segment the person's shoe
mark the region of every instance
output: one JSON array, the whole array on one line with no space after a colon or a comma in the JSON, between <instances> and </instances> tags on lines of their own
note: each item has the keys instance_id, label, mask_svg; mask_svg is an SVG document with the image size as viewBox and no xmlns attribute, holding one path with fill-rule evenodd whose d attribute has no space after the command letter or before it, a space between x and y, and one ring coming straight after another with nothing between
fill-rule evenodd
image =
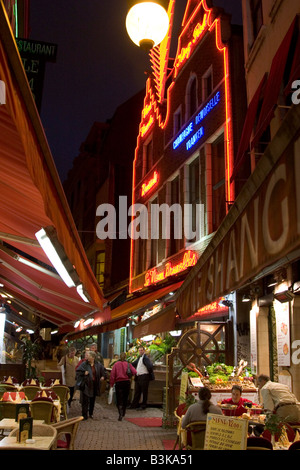
<instances>
[{"instance_id":1,"label":"person's shoe","mask_svg":"<svg viewBox=\"0 0 300 470\"><path fill-rule=\"evenodd\" d=\"M119 414L118 421L122 421L122 416L120 415Z\"/></svg>"},{"instance_id":2,"label":"person's shoe","mask_svg":"<svg viewBox=\"0 0 300 470\"><path fill-rule=\"evenodd\" d=\"M90 420L91 419L95 419L93 417L93 415L89 415Z\"/></svg>"}]
</instances>

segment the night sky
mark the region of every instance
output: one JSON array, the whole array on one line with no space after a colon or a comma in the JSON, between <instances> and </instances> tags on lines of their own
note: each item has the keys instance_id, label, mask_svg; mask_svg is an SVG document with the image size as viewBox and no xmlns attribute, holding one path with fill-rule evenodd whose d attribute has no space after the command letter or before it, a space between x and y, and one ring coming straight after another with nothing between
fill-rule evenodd
<instances>
[{"instance_id":1,"label":"night sky","mask_svg":"<svg viewBox=\"0 0 300 470\"><path fill-rule=\"evenodd\" d=\"M47 63L41 111L41 119L60 178L64 181L75 157L79 154L79 147L86 138L92 125L96 121L103 122L112 117L116 108L144 87L146 80L145 70L149 69L149 60L147 55L131 42L125 28L125 22L127 10L127 0L30 0L30 39L58 44L57 63ZM239 23L241 19L241 0L217 0L213 3L233 13L233 22ZM175 35L178 31L186 0L177 0Z\"/></svg>"}]
</instances>

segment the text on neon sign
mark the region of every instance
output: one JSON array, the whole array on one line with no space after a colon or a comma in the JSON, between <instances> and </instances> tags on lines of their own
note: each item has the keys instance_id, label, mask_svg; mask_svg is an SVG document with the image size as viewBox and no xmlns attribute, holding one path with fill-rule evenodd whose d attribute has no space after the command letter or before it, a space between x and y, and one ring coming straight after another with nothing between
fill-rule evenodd
<instances>
[{"instance_id":1,"label":"text on neon sign","mask_svg":"<svg viewBox=\"0 0 300 470\"><path fill-rule=\"evenodd\" d=\"M194 132L195 126L199 125L208 114L219 104L221 97L220 90L214 96L200 111L196 116L193 121L191 121L188 125L179 135L173 142L173 149L175 150ZM186 143L186 149L188 150L194 146L204 135L204 129L205 128L201 127L194 133Z\"/></svg>"},{"instance_id":2,"label":"text on neon sign","mask_svg":"<svg viewBox=\"0 0 300 470\"><path fill-rule=\"evenodd\" d=\"M198 23L194 29L193 34L193 38L186 47L183 47L180 52L177 58L175 67L178 68L191 56L192 49L199 40L208 25L208 16L205 12L202 23Z\"/></svg>"},{"instance_id":3,"label":"text on neon sign","mask_svg":"<svg viewBox=\"0 0 300 470\"><path fill-rule=\"evenodd\" d=\"M153 178L147 183L145 183L142 185L141 194L143 196L149 192L158 182L158 174L155 170Z\"/></svg>"},{"instance_id":4,"label":"text on neon sign","mask_svg":"<svg viewBox=\"0 0 300 470\"><path fill-rule=\"evenodd\" d=\"M147 272L145 276L145 286L151 285L161 281L169 277L177 274L182 272L188 268L195 265L197 262L197 258L196 254L191 251L187 251L184 255L183 260L179 263L173 266L169 261L165 266L163 272L158 272L156 268L154 268Z\"/></svg>"}]
</instances>

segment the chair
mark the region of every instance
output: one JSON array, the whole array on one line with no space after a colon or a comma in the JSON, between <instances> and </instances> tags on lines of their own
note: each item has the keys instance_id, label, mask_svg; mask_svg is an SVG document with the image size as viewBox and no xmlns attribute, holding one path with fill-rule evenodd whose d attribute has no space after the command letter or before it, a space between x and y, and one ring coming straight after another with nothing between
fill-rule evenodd
<instances>
[{"instance_id":1,"label":"chair","mask_svg":"<svg viewBox=\"0 0 300 470\"><path fill-rule=\"evenodd\" d=\"M15 419L16 417L16 402L1 402L0 405L0 418L3 419L7 418L8 419Z\"/></svg>"},{"instance_id":2,"label":"chair","mask_svg":"<svg viewBox=\"0 0 300 470\"><path fill-rule=\"evenodd\" d=\"M53 437L53 443L51 447L51 450L55 448L55 446L57 435L57 431L52 425L42 424L33 424L32 435L33 439L36 436L43 437L41 436ZM18 435L19 430L20 429L16 428L10 432L9 437L13 437Z\"/></svg>"},{"instance_id":3,"label":"chair","mask_svg":"<svg viewBox=\"0 0 300 470\"><path fill-rule=\"evenodd\" d=\"M53 402L43 401L34 401L30 403L31 417L36 420L43 420L46 424L50 424L52 421L54 409L54 405L55 406Z\"/></svg>"},{"instance_id":4,"label":"chair","mask_svg":"<svg viewBox=\"0 0 300 470\"><path fill-rule=\"evenodd\" d=\"M288 450L300 450L300 442L299 440L294 442L289 446Z\"/></svg>"},{"instance_id":5,"label":"chair","mask_svg":"<svg viewBox=\"0 0 300 470\"><path fill-rule=\"evenodd\" d=\"M52 425L57 431L57 435L56 440L54 444L53 449L58 450L74 450L74 445L76 436L80 421L84 420L82 416L75 418L71 418L64 421L52 424ZM65 440L58 439L63 436L65 436Z\"/></svg>"},{"instance_id":6,"label":"chair","mask_svg":"<svg viewBox=\"0 0 300 470\"><path fill-rule=\"evenodd\" d=\"M67 386L61 385L54 385L52 388L53 390L59 398L60 400L61 406L61 410L65 420L66 418L67 420L67 403L69 395L69 389Z\"/></svg>"},{"instance_id":7,"label":"chair","mask_svg":"<svg viewBox=\"0 0 300 470\"><path fill-rule=\"evenodd\" d=\"M16 392L17 390L17 388L13 385L1 383L0 386L0 401L2 398L4 393L7 392Z\"/></svg>"},{"instance_id":8,"label":"chair","mask_svg":"<svg viewBox=\"0 0 300 470\"><path fill-rule=\"evenodd\" d=\"M206 421L198 421L196 422L192 422L187 425L185 429L186 429L187 433L187 442L186 446L185 446L187 450L203 450L204 448L205 437L206 427ZM189 433L191 437L191 444L189 441Z\"/></svg>"},{"instance_id":9,"label":"chair","mask_svg":"<svg viewBox=\"0 0 300 470\"><path fill-rule=\"evenodd\" d=\"M272 444L269 440L262 437L248 437L247 440L247 450L273 450L273 448Z\"/></svg>"},{"instance_id":10,"label":"chair","mask_svg":"<svg viewBox=\"0 0 300 470\"><path fill-rule=\"evenodd\" d=\"M22 389L24 392L28 400L30 400L30 401L34 399L38 391L42 390L37 386L25 385Z\"/></svg>"}]
</instances>

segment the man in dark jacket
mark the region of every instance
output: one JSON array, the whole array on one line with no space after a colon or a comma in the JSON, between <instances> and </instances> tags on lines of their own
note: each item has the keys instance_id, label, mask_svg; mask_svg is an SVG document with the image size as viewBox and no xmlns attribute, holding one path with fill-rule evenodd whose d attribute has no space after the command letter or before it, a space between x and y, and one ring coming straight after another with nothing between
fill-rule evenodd
<instances>
[{"instance_id":1,"label":"man in dark jacket","mask_svg":"<svg viewBox=\"0 0 300 470\"><path fill-rule=\"evenodd\" d=\"M106 379L106 373L103 365L99 362L95 361L96 354L92 351L87 351L87 359L79 365L76 371L77 382L77 388L79 388L81 392L82 416L83 414L84 419L88 419L88 413L91 419L93 418L93 414L96 396L100 396L100 382Z\"/></svg>"},{"instance_id":2,"label":"man in dark jacket","mask_svg":"<svg viewBox=\"0 0 300 470\"><path fill-rule=\"evenodd\" d=\"M138 408L141 396L143 394L143 398L141 406L142 409L146 409L147 406L148 390L150 380L154 380L153 365L150 359L145 353L145 349L142 347L138 348L139 356L132 364L135 369L136 369L137 373L135 377L135 391L133 400L130 408Z\"/></svg>"}]
</instances>

